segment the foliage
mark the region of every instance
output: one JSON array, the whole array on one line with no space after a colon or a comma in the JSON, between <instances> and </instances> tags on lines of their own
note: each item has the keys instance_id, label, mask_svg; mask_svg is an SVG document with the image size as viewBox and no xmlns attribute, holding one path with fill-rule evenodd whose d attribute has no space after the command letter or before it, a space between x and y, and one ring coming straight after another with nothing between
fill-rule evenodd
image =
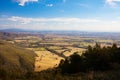
<instances>
[{"instance_id":1,"label":"foliage","mask_svg":"<svg viewBox=\"0 0 120 80\"><path fill-rule=\"evenodd\" d=\"M96 42L96 45L94 47L88 46L88 49L81 55L77 55L79 54L75 53L68 57L64 60L61 60L61 61L58 68L60 68L62 71L62 73L75 73L80 72L95 71L102 71L111 70L116 68L120 68L119 66L120 64L120 48L116 46L118 45L114 44L110 47L111 46L107 47L102 47L98 44Z\"/></svg>"}]
</instances>

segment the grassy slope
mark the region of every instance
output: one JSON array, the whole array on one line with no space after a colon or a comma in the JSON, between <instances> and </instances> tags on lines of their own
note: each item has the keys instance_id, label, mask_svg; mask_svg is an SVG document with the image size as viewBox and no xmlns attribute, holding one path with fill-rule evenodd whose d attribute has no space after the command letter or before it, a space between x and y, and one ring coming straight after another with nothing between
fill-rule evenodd
<instances>
[{"instance_id":1,"label":"grassy slope","mask_svg":"<svg viewBox=\"0 0 120 80\"><path fill-rule=\"evenodd\" d=\"M24 49L16 46L15 45L4 42L1 42L0 40L0 70L4 70L5 72L13 74L13 73L17 74L15 73L19 74L23 73L22 74L27 72L29 71L33 71L34 69L34 58L36 55L35 56L34 52L27 50Z\"/></svg>"}]
</instances>

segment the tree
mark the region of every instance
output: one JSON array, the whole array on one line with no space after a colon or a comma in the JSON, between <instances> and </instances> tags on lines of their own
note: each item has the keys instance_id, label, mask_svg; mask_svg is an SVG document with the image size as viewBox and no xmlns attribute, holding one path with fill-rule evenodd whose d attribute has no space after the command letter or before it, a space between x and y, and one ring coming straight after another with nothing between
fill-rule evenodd
<instances>
[{"instance_id":1,"label":"tree","mask_svg":"<svg viewBox=\"0 0 120 80\"><path fill-rule=\"evenodd\" d=\"M82 57L76 53L73 54L65 59L66 60L61 60L59 66L59 68L61 68L63 73L75 73L79 72L83 70L82 59Z\"/></svg>"}]
</instances>

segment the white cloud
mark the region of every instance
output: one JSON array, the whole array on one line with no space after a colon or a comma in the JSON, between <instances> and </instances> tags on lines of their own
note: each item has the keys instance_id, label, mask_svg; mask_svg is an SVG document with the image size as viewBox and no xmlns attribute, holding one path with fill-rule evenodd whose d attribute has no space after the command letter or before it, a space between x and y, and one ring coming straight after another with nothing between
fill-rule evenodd
<instances>
[{"instance_id":1,"label":"white cloud","mask_svg":"<svg viewBox=\"0 0 120 80\"><path fill-rule=\"evenodd\" d=\"M8 19L8 20L16 22L21 22L19 23L25 24L33 22L71 22L69 23L74 22L83 22L81 23L88 22L99 22L99 20L95 19L87 19L73 18L26 18L17 16L13 16L9 18Z\"/></svg>"},{"instance_id":2,"label":"white cloud","mask_svg":"<svg viewBox=\"0 0 120 80\"><path fill-rule=\"evenodd\" d=\"M106 4L107 4L113 7L117 6L117 2L120 2L120 0L106 0Z\"/></svg>"},{"instance_id":3,"label":"white cloud","mask_svg":"<svg viewBox=\"0 0 120 80\"><path fill-rule=\"evenodd\" d=\"M48 4L45 6L51 7L54 5L52 4Z\"/></svg>"},{"instance_id":4,"label":"white cloud","mask_svg":"<svg viewBox=\"0 0 120 80\"><path fill-rule=\"evenodd\" d=\"M20 7L21 6L24 6L26 4L24 3L33 2L38 2L38 0L17 0L15 1L19 2Z\"/></svg>"},{"instance_id":5,"label":"white cloud","mask_svg":"<svg viewBox=\"0 0 120 80\"><path fill-rule=\"evenodd\" d=\"M120 26L119 28L120 24L118 23L120 23L119 19L117 20L109 20L93 19L77 18L29 18L16 16L12 16L12 17L0 18L1 23L0 24L0 28L17 28L24 29L39 30L74 30L89 31L120 31Z\"/></svg>"},{"instance_id":6,"label":"white cloud","mask_svg":"<svg viewBox=\"0 0 120 80\"><path fill-rule=\"evenodd\" d=\"M11 16L13 17L8 18L8 20L16 22L21 22L19 23L25 24L30 23L32 20L32 18L26 18L15 16Z\"/></svg>"}]
</instances>

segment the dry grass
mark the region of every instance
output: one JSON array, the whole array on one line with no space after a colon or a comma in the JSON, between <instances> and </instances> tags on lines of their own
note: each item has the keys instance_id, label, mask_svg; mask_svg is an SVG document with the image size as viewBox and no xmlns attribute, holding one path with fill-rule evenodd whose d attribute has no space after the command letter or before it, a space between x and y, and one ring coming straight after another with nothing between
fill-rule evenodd
<instances>
[{"instance_id":1,"label":"dry grass","mask_svg":"<svg viewBox=\"0 0 120 80\"><path fill-rule=\"evenodd\" d=\"M37 55L37 57L35 57L35 70L36 72L48 69L48 68L52 68L57 66L59 63L61 59L64 59L60 57L59 56L48 51L35 51L35 52ZM66 48L70 49L70 51L67 51L63 53L65 56L69 56L75 52L79 52L81 53L86 50L81 48L68 47Z\"/></svg>"},{"instance_id":2,"label":"dry grass","mask_svg":"<svg viewBox=\"0 0 120 80\"><path fill-rule=\"evenodd\" d=\"M79 52L81 55L83 51L84 52L86 49L80 48L68 47L66 48L70 49L70 51L67 51L63 53L65 56L69 56L73 54L75 52Z\"/></svg>"},{"instance_id":3,"label":"dry grass","mask_svg":"<svg viewBox=\"0 0 120 80\"><path fill-rule=\"evenodd\" d=\"M35 52L38 56L39 57L35 57L35 71L39 71L46 70L46 69L56 67L59 63L62 58L48 51L35 51Z\"/></svg>"}]
</instances>

